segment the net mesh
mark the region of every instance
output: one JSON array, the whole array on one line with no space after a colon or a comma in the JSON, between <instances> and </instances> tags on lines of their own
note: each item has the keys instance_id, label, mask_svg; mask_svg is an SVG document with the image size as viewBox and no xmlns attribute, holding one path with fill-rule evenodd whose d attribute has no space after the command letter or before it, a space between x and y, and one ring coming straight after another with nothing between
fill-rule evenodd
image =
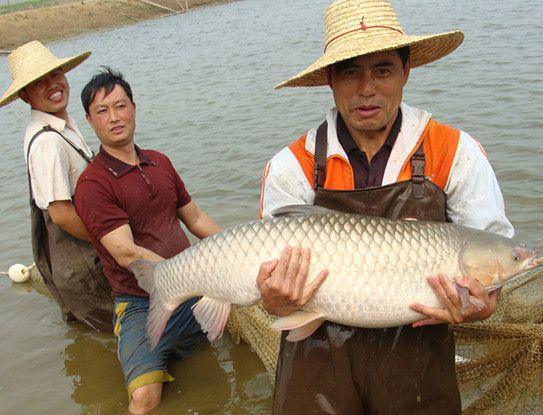
<instances>
[{"instance_id":1,"label":"net mesh","mask_svg":"<svg viewBox=\"0 0 543 415\"><path fill-rule=\"evenodd\" d=\"M464 414L496 414L501 413L528 414L543 414L543 269L539 268L526 273L523 277L504 287L500 296L496 311L491 318L483 322L459 325L454 327L456 342L457 363L456 368L461 393ZM263 362L273 385L279 347L280 335L270 327L273 318L258 304L252 307L234 309L228 324L228 329L234 342L238 343L242 340L249 344Z\"/></svg>"}]
</instances>

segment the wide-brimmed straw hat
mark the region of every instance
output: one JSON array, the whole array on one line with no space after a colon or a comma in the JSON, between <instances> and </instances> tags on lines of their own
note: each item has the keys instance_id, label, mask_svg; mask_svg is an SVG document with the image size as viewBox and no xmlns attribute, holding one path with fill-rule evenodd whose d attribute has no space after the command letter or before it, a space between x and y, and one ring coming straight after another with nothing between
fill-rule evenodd
<instances>
[{"instance_id":1,"label":"wide-brimmed straw hat","mask_svg":"<svg viewBox=\"0 0 543 415\"><path fill-rule=\"evenodd\" d=\"M399 22L392 6L388 0L337 0L327 8L324 18L325 37L324 54L309 67L292 78L276 86L276 88L289 87L303 87L328 85L326 68L335 63L362 55L401 48L406 46L410 46L410 67L417 67L437 60L447 55L453 51L462 43L464 36L461 31L453 31L444 33L420 36L407 35L404 31Z\"/></svg>"},{"instance_id":2,"label":"wide-brimmed straw hat","mask_svg":"<svg viewBox=\"0 0 543 415\"><path fill-rule=\"evenodd\" d=\"M40 41L31 41L14 50L8 57L8 64L12 79L12 83L4 94L0 100L0 107L8 104L18 98L19 92L24 88L40 78L54 70L61 68L64 73L76 67L90 56L91 52L87 51L76 56L67 58L56 58Z\"/></svg>"}]
</instances>

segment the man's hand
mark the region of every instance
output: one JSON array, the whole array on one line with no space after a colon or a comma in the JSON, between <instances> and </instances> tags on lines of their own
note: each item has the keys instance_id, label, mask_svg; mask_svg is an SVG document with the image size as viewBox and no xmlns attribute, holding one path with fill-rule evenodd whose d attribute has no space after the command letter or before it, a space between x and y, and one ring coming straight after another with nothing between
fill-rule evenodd
<instances>
[{"instance_id":1,"label":"man's hand","mask_svg":"<svg viewBox=\"0 0 543 415\"><path fill-rule=\"evenodd\" d=\"M294 310L299 308L312 298L315 292L325 280L328 274L327 270L321 271L315 279L309 285L305 286L306 279L308 274L311 256L309 249L305 249L286 247L283 251L279 260L275 260L261 264L257 280L257 284L261 294L264 308L271 314L278 316L285 316L291 314Z\"/></svg>"},{"instance_id":2,"label":"man's hand","mask_svg":"<svg viewBox=\"0 0 543 415\"><path fill-rule=\"evenodd\" d=\"M450 280L442 274L428 278L428 281L442 304L446 308L437 308L429 307L416 303L411 305L412 309L428 317L412 324L413 327L418 327L446 323L457 324L487 319L495 311L499 290L495 290L489 294L479 282L472 278L468 277L464 277L458 280L456 284L469 290L470 304L463 307L460 297L456 288Z\"/></svg>"}]
</instances>

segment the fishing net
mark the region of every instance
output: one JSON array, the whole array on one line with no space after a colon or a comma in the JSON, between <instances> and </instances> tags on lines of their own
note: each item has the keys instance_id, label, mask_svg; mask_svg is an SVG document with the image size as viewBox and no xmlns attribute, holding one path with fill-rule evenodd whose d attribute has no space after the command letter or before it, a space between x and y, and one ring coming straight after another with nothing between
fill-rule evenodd
<instances>
[{"instance_id":1,"label":"fishing net","mask_svg":"<svg viewBox=\"0 0 543 415\"><path fill-rule=\"evenodd\" d=\"M496 311L491 318L483 322L454 326L457 356L457 371L463 406L463 413L467 415L506 414L543 414L543 270L539 267L503 288ZM263 362L273 385L279 346L280 335L270 328L270 323L274 320L259 304L253 307L237 308L232 312L228 325L228 329L234 342L244 341L250 345Z\"/></svg>"},{"instance_id":2,"label":"fishing net","mask_svg":"<svg viewBox=\"0 0 543 415\"><path fill-rule=\"evenodd\" d=\"M279 351L280 337L280 333L271 328L271 324L275 318L264 310L260 303L251 307L234 307L228 322L227 328L234 343L239 344L241 340L249 344L262 361L270 378L271 384L274 384L276 364Z\"/></svg>"}]
</instances>

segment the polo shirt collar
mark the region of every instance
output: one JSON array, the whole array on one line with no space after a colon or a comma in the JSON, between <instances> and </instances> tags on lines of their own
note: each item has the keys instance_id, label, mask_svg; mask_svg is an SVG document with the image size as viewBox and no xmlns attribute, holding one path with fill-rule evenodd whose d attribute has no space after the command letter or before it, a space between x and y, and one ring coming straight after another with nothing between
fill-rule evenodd
<instances>
[{"instance_id":1,"label":"polo shirt collar","mask_svg":"<svg viewBox=\"0 0 543 415\"><path fill-rule=\"evenodd\" d=\"M97 157L108 170L117 178L123 176L131 170L137 166L128 164L116 158L110 154L101 146ZM150 165L155 166L155 163L146 152L142 151L139 147L135 145L135 149L139 160L139 165Z\"/></svg>"},{"instance_id":2,"label":"polo shirt collar","mask_svg":"<svg viewBox=\"0 0 543 415\"><path fill-rule=\"evenodd\" d=\"M354 150L358 149L358 146L354 140L349 132L345 123L340 113L338 111L337 120L337 134L339 141L341 145L344 149L347 154ZM402 121L402 114L401 109L398 109L398 114L395 120L387 138L385 142L382 147L386 147L390 149L394 146L396 140L401 129Z\"/></svg>"}]
</instances>

